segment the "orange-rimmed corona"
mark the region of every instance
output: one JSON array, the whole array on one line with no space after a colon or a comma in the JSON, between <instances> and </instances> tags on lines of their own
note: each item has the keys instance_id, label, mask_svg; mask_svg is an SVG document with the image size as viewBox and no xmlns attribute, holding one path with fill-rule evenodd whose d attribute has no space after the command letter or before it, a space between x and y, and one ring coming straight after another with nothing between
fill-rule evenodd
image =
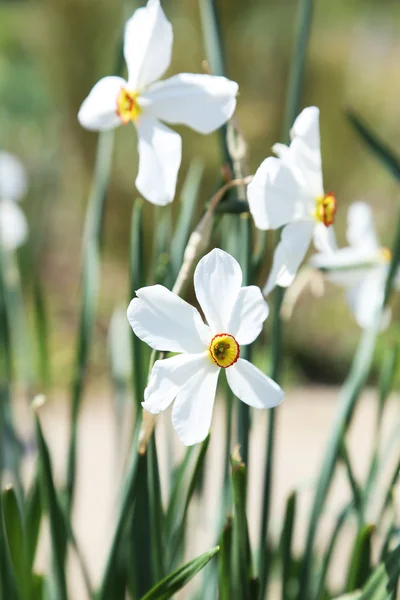
<instances>
[{"instance_id":1,"label":"orange-rimmed corona","mask_svg":"<svg viewBox=\"0 0 400 600\"><path fill-rule=\"evenodd\" d=\"M316 219L321 222L327 227L328 227L334 223L337 207L337 202L335 196L331 192L318 198L317 199L315 215Z\"/></svg>"},{"instance_id":2,"label":"orange-rimmed corona","mask_svg":"<svg viewBox=\"0 0 400 600\"><path fill-rule=\"evenodd\" d=\"M141 109L137 101L138 93L129 92L129 91L122 87L118 95L117 100L117 107L116 111L121 120L124 125L131 121L135 121L140 114L141 113Z\"/></svg>"},{"instance_id":3,"label":"orange-rimmed corona","mask_svg":"<svg viewBox=\"0 0 400 600\"><path fill-rule=\"evenodd\" d=\"M222 333L214 336L211 341L209 348L209 354L213 361L221 368L227 368L236 363L240 355L240 347L237 341L232 335L226 333Z\"/></svg>"}]
</instances>

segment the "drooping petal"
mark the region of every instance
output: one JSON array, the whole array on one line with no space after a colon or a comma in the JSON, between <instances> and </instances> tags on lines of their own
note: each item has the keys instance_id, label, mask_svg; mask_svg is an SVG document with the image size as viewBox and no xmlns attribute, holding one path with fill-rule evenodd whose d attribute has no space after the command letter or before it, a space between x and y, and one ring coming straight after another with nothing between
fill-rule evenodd
<instances>
[{"instance_id":1,"label":"drooping petal","mask_svg":"<svg viewBox=\"0 0 400 600\"><path fill-rule=\"evenodd\" d=\"M178 172L181 161L181 136L152 117L143 115L137 121L139 162L139 171L136 180L136 187L145 198L154 204L162 206L169 204L174 199Z\"/></svg>"},{"instance_id":2,"label":"drooping petal","mask_svg":"<svg viewBox=\"0 0 400 600\"><path fill-rule=\"evenodd\" d=\"M199 371L206 360L209 361L208 357L203 353L199 354L183 354L162 360L157 360L154 364L150 376L149 382L144 393L144 401L142 405L147 411L156 414L166 409L175 398L179 392L194 375Z\"/></svg>"},{"instance_id":3,"label":"drooping petal","mask_svg":"<svg viewBox=\"0 0 400 600\"><path fill-rule=\"evenodd\" d=\"M335 252L337 250L337 246L334 228L331 224L328 228L322 223L316 223L313 234L313 240L315 248L319 251L327 254Z\"/></svg>"},{"instance_id":4,"label":"drooping petal","mask_svg":"<svg viewBox=\"0 0 400 600\"><path fill-rule=\"evenodd\" d=\"M93 87L87 98L83 101L78 114L78 119L80 123L84 128L95 131L104 131L112 129L122 124L122 122L117 112L117 99L121 88L125 88L127 85L126 81L120 77L110 76L102 79Z\"/></svg>"},{"instance_id":5,"label":"drooping petal","mask_svg":"<svg viewBox=\"0 0 400 600\"><path fill-rule=\"evenodd\" d=\"M203 441L207 435L210 428L217 384L220 368L215 365L207 355L198 367L197 371L179 392L174 403L172 411L172 424L178 436L182 443L189 446Z\"/></svg>"},{"instance_id":6,"label":"drooping petal","mask_svg":"<svg viewBox=\"0 0 400 600\"><path fill-rule=\"evenodd\" d=\"M231 315L240 291L242 280L242 272L239 264L232 256L222 250L216 248L209 253L200 260L194 272L194 287L197 299L204 313L206 319L213 333L230 333L227 329Z\"/></svg>"},{"instance_id":7,"label":"drooping petal","mask_svg":"<svg viewBox=\"0 0 400 600\"><path fill-rule=\"evenodd\" d=\"M195 74L183 73L170 78L164 81L157 82L141 95L140 102L144 104L148 113L163 121L173 124L185 124L201 134L208 134L220 127L230 119L236 107L236 97L238 90L238 84L226 78L202 74Z\"/></svg>"},{"instance_id":8,"label":"drooping petal","mask_svg":"<svg viewBox=\"0 0 400 600\"><path fill-rule=\"evenodd\" d=\"M124 47L124 54L128 69L128 75L129 88L135 91L140 91L146 86L160 78L170 65L173 40L173 32L172 27L165 15L159 0L149 0L146 6L136 10L125 26Z\"/></svg>"},{"instance_id":9,"label":"drooping petal","mask_svg":"<svg viewBox=\"0 0 400 600\"><path fill-rule=\"evenodd\" d=\"M270 156L259 167L247 189L247 193L250 210L257 228L265 230L278 228L294 220L302 219L306 216L307 201L299 184L291 169L281 160Z\"/></svg>"},{"instance_id":10,"label":"drooping petal","mask_svg":"<svg viewBox=\"0 0 400 600\"><path fill-rule=\"evenodd\" d=\"M376 234L371 207L367 203L359 201L354 203L349 207L347 215L347 238L350 245L359 248L367 254L375 253L379 249L379 245Z\"/></svg>"},{"instance_id":11,"label":"drooping petal","mask_svg":"<svg viewBox=\"0 0 400 600\"><path fill-rule=\"evenodd\" d=\"M262 329L264 322L268 316L269 310L267 303L264 299L260 289L256 286L249 286L241 288L227 327L227 331L236 338L239 345L246 345L252 343L259 335Z\"/></svg>"},{"instance_id":12,"label":"drooping petal","mask_svg":"<svg viewBox=\"0 0 400 600\"><path fill-rule=\"evenodd\" d=\"M142 288L137 291L137 297L132 300L127 311L128 320L135 334L143 341L156 350L165 351L191 353L197 353L205 351L211 340L212 335L208 327L204 324L198 311L192 306L162 285L155 285Z\"/></svg>"},{"instance_id":13,"label":"drooping petal","mask_svg":"<svg viewBox=\"0 0 400 600\"><path fill-rule=\"evenodd\" d=\"M3 247L8 250L14 250L22 245L26 240L28 236L28 227L25 215L17 203L10 200L0 200L0 242Z\"/></svg>"},{"instance_id":14,"label":"drooping petal","mask_svg":"<svg viewBox=\"0 0 400 600\"><path fill-rule=\"evenodd\" d=\"M19 200L24 196L27 190L28 182L25 168L19 159L15 156L6 152L0 152L0 200Z\"/></svg>"},{"instance_id":15,"label":"drooping petal","mask_svg":"<svg viewBox=\"0 0 400 600\"><path fill-rule=\"evenodd\" d=\"M265 296L277 285L284 287L288 287L293 281L300 265L304 258L312 238L314 224L308 220L303 222L297 222L286 225L282 232L281 240L275 250L272 267L269 277L263 291Z\"/></svg>"},{"instance_id":16,"label":"drooping petal","mask_svg":"<svg viewBox=\"0 0 400 600\"><path fill-rule=\"evenodd\" d=\"M235 364L226 369L226 373L228 384L235 395L241 400L247 404L255 408L271 408L277 406L283 399L284 393L278 384L263 373L251 363L244 359L239 359Z\"/></svg>"},{"instance_id":17,"label":"drooping petal","mask_svg":"<svg viewBox=\"0 0 400 600\"><path fill-rule=\"evenodd\" d=\"M362 328L366 328L371 325L378 309L382 305L384 296L384 285L387 272L387 267L383 266L372 271L361 281L347 292L347 298L353 314L358 324Z\"/></svg>"}]
</instances>

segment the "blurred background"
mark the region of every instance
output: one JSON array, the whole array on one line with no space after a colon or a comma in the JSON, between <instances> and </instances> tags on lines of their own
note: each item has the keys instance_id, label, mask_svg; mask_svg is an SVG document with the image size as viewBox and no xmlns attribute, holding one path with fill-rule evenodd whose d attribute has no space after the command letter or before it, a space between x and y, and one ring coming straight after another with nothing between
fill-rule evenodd
<instances>
[{"instance_id":1,"label":"blurred background","mask_svg":"<svg viewBox=\"0 0 400 600\"><path fill-rule=\"evenodd\" d=\"M121 0L1 0L0 5L0 147L21 157L29 172L31 188L24 204L31 231L29 243L19 252L28 283L29 274L39 269L45 290L51 340L52 370L55 384L61 387L69 376L77 318L81 241L85 210L93 170L97 135L81 129L76 117L80 104L98 79L113 72L122 21L138 4L125 5L125 14ZM400 153L400 88L399 67L400 45L400 6L397 0L317 0L306 66L303 105L317 104L321 110L321 128L325 189L334 191L338 200L337 237L344 244L346 208L351 201L363 199L372 203L381 242L389 246L392 236L392 216L396 202L397 184L361 144L345 118L344 109L351 106ZM250 172L254 172L280 134L297 4L296 0L223 0L219 1L228 75L241 85L237 116L249 149ZM128 126L117 130L111 185L107 199L103 245L102 281L96 339L92 349L91 376L97 379L105 372L106 361L105 340L112 310L119 304L127 305L128 293L127 265L131 208L136 196L134 182L137 171L135 128ZM285 333L289 361L287 367L296 379L335 382L343 378L359 335L340 289L328 286L325 299L316 301L307 293L303 294ZM174 57L167 75L183 72L201 72L204 53L197 0L164 0L163 7L174 28ZM214 191L220 167L218 135L206 138L181 127L184 150L179 182L183 180L189 164L195 157L206 165L198 211ZM146 229L149 240L157 211L146 202ZM386 336L398 336L398 327L395 321Z\"/></svg>"}]
</instances>

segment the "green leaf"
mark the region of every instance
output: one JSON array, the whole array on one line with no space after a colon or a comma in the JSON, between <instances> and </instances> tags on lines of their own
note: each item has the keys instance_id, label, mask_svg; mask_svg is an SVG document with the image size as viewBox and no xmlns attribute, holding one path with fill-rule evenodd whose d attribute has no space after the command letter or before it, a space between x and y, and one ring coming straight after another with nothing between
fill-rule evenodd
<instances>
[{"instance_id":1,"label":"green leaf","mask_svg":"<svg viewBox=\"0 0 400 600\"><path fill-rule=\"evenodd\" d=\"M27 551L27 559L28 567L31 571L34 562L39 535L42 515L42 506L40 490L40 486L39 473L37 472L28 495L25 502L25 527Z\"/></svg>"},{"instance_id":2,"label":"green leaf","mask_svg":"<svg viewBox=\"0 0 400 600\"><path fill-rule=\"evenodd\" d=\"M51 461L49 451L43 435L39 419L35 414L36 434L38 447L40 471L40 482L43 506L47 509L50 527L50 533L52 548L53 570L55 600L68 600L65 569L65 563L67 543L67 534L64 517L56 492L53 479Z\"/></svg>"},{"instance_id":3,"label":"green leaf","mask_svg":"<svg viewBox=\"0 0 400 600\"><path fill-rule=\"evenodd\" d=\"M400 546L399 546L387 556L386 560L377 567L372 574L361 591L338 597L334 600L396 600L396 595L400 572Z\"/></svg>"},{"instance_id":4,"label":"green leaf","mask_svg":"<svg viewBox=\"0 0 400 600\"><path fill-rule=\"evenodd\" d=\"M355 542L348 570L346 588L349 592L362 587L368 578L371 572L371 539L375 529L375 525L365 524L358 533Z\"/></svg>"},{"instance_id":5,"label":"green leaf","mask_svg":"<svg viewBox=\"0 0 400 600\"><path fill-rule=\"evenodd\" d=\"M218 582L219 600L231 600L232 596L231 584L232 576L231 566L232 554L232 517L228 517L227 522L223 530L220 540L220 553L218 559Z\"/></svg>"},{"instance_id":6,"label":"green leaf","mask_svg":"<svg viewBox=\"0 0 400 600\"><path fill-rule=\"evenodd\" d=\"M209 443L210 436L207 436L203 443L196 448L188 448L185 458L178 472L172 492L167 514L167 524L166 522L168 540L167 545L169 549L170 563L173 566L184 537L187 514L190 503L201 475Z\"/></svg>"},{"instance_id":7,"label":"green leaf","mask_svg":"<svg viewBox=\"0 0 400 600\"><path fill-rule=\"evenodd\" d=\"M292 492L287 500L284 521L280 541L281 562L282 568L282 600L287 600L289 597L289 592L294 563L292 552L293 550L292 546L293 542L294 528L296 513L297 497L296 492Z\"/></svg>"},{"instance_id":8,"label":"green leaf","mask_svg":"<svg viewBox=\"0 0 400 600\"><path fill-rule=\"evenodd\" d=\"M7 486L2 493L2 503L5 531L8 543L9 550L18 589L22 598L28 598L29 580L29 571L27 568L27 562L25 540L25 535L21 511L15 491L12 486Z\"/></svg>"},{"instance_id":9,"label":"green leaf","mask_svg":"<svg viewBox=\"0 0 400 600\"><path fill-rule=\"evenodd\" d=\"M178 591L184 587L196 574L200 572L217 553L219 551L219 547L217 546L181 567L168 576L156 585L147 593L140 600L166 600L170 598Z\"/></svg>"},{"instance_id":10,"label":"green leaf","mask_svg":"<svg viewBox=\"0 0 400 600\"><path fill-rule=\"evenodd\" d=\"M4 524L3 495L0 493L0 598L3 600L20 600L21 598L18 591L15 574L13 568L10 552Z\"/></svg>"},{"instance_id":11,"label":"green leaf","mask_svg":"<svg viewBox=\"0 0 400 600\"><path fill-rule=\"evenodd\" d=\"M355 112L348 110L346 113L349 120L355 130L369 148L382 163L385 167L396 179L400 180L400 158L369 126L365 121L358 116Z\"/></svg>"}]
</instances>

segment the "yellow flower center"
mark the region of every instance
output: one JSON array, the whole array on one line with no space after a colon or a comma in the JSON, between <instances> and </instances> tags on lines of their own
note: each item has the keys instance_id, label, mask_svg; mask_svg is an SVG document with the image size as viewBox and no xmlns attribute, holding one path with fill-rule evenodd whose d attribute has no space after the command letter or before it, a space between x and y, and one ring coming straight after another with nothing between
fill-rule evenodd
<instances>
[{"instance_id":1,"label":"yellow flower center","mask_svg":"<svg viewBox=\"0 0 400 600\"><path fill-rule=\"evenodd\" d=\"M317 198L316 205L316 209L314 215L317 220L321 222L327 227L328 227L334 223L335 219L337 205L335 196L331 193L329 193Z\"/></svg>"},{"instance_id":2,"label":"yellow flower center","mask_svg":"<svg viewBox=\"0 0 400 600\"><path fill-rule=\"evenodd\" d=\"M131 121L135 121L140 114L141 113L141 109L137 102L138 93L130 92L122 87L117 98L117 107L116 111L121 120L124 125Z\"/></svg>"},{"instance_id":3,"label":"yellow flower center","mask_svg":"<svg viewBox=\"0 0 400 600\"><path fill-rule=\"evenodd\" d=\"M385 247L381 247L379 250L379 257L382 263L387 263L391 262L392 258L392 254L389 248Z\"/></svg>"},{"instance_id":4,"label":"yellow flower center","mask_svg":"<svg viewBox=\"0 0 400 600\"><path fill-rule=\"evenodd\" d=\"M212 360L221 368L227 368L233 365L238 360L240 353L240 346L232 335L226 333L222 333L214 336L214 337L211 341L209 348L209 353Z\"/></svg>"}]
</instances>

